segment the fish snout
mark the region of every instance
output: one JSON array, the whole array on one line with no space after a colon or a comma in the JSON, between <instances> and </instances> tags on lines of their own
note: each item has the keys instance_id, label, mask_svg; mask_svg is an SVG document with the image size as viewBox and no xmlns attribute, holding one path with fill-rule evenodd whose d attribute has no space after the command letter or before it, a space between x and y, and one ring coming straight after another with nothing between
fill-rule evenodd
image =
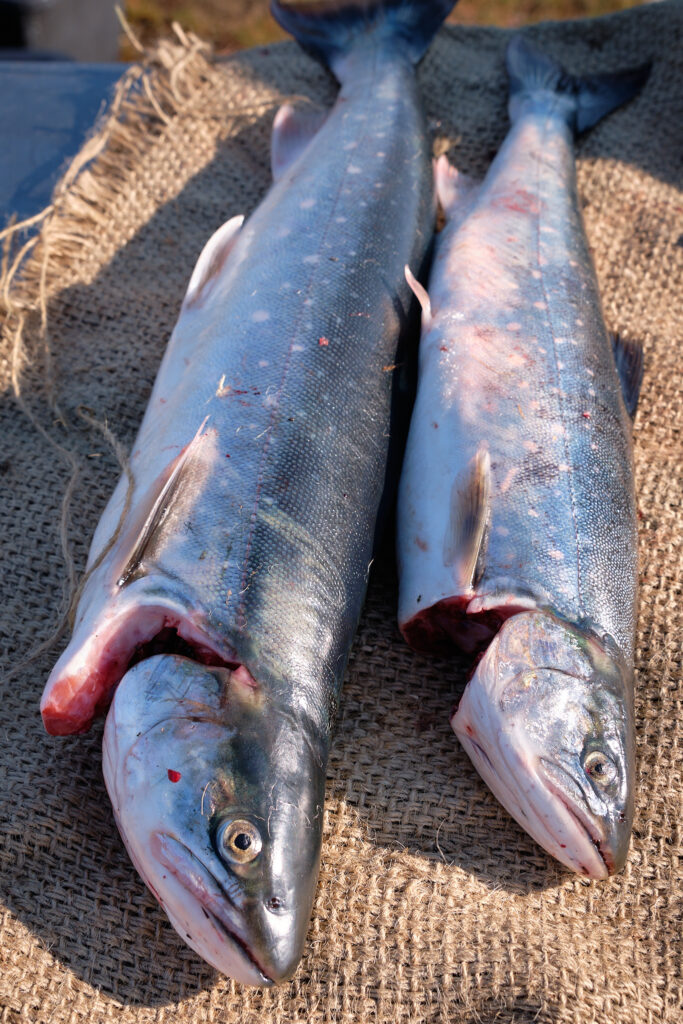
<instances>
[{"instance_id":1,"label":"fish snout","mask_svg":"<svg viewBox=\"0 0 683 1024\"><path fill-rule=\"evenodd\" d=\"M609 822L609 826L605 831L605 838L600 844L600 852L610 875L620 872L624 867L629 850L632 827L633 812L629 809L619 813Z\"/></svg>"},{"instance_id":2,"label":"fish snout","mask_svg":"<svg viewBox=\"0 0 683 1024\"><path fill-rule=\"evenodd\" d=\"M259 915L259 921L261 936L259 955L262 968L272 982L277 984L287 981L295 972L303 951L311 912L311 908L292 898L287 899L282 895L274 893L263 902Z\"/></svg>"},{"instance_id":3,"label":"fish snout","mask_svg":"<svg viewBox=\"0 0 683 1024\"><path fill-rule=\"evenodd\" d=\"M611 806L608 801L598 801L572 779L571 774L560 766L541 757L539 764L539 777L550 798L556 805L558 814L572 821L576 827L572 829L572 843L563 848L573 860L564 862L581 873L594 878L604 878L620 871L624 866L628 852L632 825L633 809L629 801L622 808Z\"/></svg>"},{"instance_id":4,"label":"fish snout","mask_svg":"<svg viewBox=\"0 0 683 1024\"><path fill-rule=\"evenodd\" d=\"M236 877L232 877L216 862L209 867L184 843L167 834L157 833L151 838L153 852L166 880L164 887L168 892L159 893L175 928L187 936L188 929L177 926L175 918L181 918L179 909L182 903L185 919L196 918L192 932L193 941L186 940L206 959L224 973L240 981L265 987L285 981L294 973L302 954L311 912L314 888L285 886L281 879L271 879L270 885L254 886L247 895ZM177 913L173 914L168 896L173 896Z\"/></svg>"}]
</instances>

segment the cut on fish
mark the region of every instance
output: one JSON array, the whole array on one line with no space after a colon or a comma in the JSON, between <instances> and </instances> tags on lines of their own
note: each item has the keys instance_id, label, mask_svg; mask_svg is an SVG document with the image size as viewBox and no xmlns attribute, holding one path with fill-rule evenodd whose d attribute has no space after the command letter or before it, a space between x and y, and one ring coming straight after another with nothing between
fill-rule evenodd
<instances>
[{"instance_id":1,"label":"cut on fish","mask_svg":"<svg viewBox=\"0 0 683 1024\"><path fill-rule=\"evenodd\" d=\"M127 506L125 480L121 480L95 532L72 639L48 680L41 706L46 730L57 735L84 731L113 698L104 733L104 774L118 826L132 861L184 940L218 970L245 983L267 986L291 976L301 955L314 897L320 853L326 764L344 669L364 598L387 462L392 400L392 364L413 300L402 268L421 265L433 235L435 206L429 142L413 68L453 3L274 3L273 14L307 49L330 66L342 87L330 112L284 106L275 117L272 142L273 187L247 221L235 216L216 231L199 257L130 457L135 489Z\"/></svg>"},{"instance_id":2,"label":"cut on fish","mask_svg":"<svg viewBox=\"0 0 683 1024\"><path fill-rule=\"evenodd\" d=\"M637 544L630 413L635 411L642 372L642 351L638 343L608 336L578 202L572 137L638 93L650 68L576 78L517 35L507 48L510 130L482 184L458 173L443 156L436 166L437 190L447 221L437 240L428 291L412 283L423 308L418 388L400 485L398 514L399 624L406 641L421 651L468 651L476 666L450 723L476 768L506 809L552 855L578 873L599 879L623 867L633 818L634 752L633 688L637 574Z\"/></svg>"}]
</instances>

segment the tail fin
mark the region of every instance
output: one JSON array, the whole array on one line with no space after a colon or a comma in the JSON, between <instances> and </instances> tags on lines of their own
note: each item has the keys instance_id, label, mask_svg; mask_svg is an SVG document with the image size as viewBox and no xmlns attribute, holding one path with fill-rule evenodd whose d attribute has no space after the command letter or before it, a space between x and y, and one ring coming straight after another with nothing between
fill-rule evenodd
<instances>
[{"instance_id":1,"label":"tail fin","mask_svg":"<svg viewBox=\"0 0 683 1024\"><path fill-rule=\"evenodd\" d=\"M650 63L618 72L577 77L569 75L559 63L536 49L520 35L515 35L507 46L506 61L510 87L509 110L511 120L515 121L522 111L529 109L529 103L551 93L555 101L555 107L577 134L589 129L607 114L636 96L647 80L651 67Z\"/></svg>"},{"instance_id":2,"label":"tail fin","mask_svg":"<svg viewBox=\"0 0 683 1024\"><path fill-rule=\"evenodd\" d=\"M389 45L396 44L415 64L420 60L438 29L455 4L456 0L271 0L271 11L274 17L285 30L295 37L302 47L334 70L337 63L350 49L359 36L372 34Z\"/></svg>"}]
</instances>

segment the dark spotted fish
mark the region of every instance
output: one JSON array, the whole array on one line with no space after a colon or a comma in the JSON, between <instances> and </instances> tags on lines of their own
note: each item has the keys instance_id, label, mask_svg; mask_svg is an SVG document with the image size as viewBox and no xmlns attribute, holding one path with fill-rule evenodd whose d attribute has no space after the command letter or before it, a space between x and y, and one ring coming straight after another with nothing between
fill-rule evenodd
<instances>
[{"instance_id":1,"label":"dark spotted fish","mask_svg":"<svg viewBox=\"0 0 683 1024\"><path fill-rule=\"evenodd\" d=\"M516 36L508 48L511 129L484 182L478 186L456 173L443 157L437 168L437 189L448 220L437 244L428 294L414 284L424 307L419 386L400 488L398 524L400 579L399 623L408 642L422 650L462 648L480 657L451 723L481 776L508 810L533 837L566 866L597 879L623 866L632 823L634 758L633 665L637 569L636 522L629 413L635 411L642 367L640 349L617 340L614 351L604 325L595 275L578 206L572 138L639 91L649 69L576 79Z\"/></svg>"},{"instance_id":2,"label":"dark spotted fish","mask_svg":"<svg viewBox=\"0 0 683 1024\"><path fill-rule=\"evenodd\" d=\"M310 50L328 63L342 84L338 100L326 117L282 108L273 129L273 187L250 219L235 218L218 229L199 258L132 453L135 493L114 544L106 550L124 509L125 483L121 481L97 529L89 559L93 570L81 597L73 638L48 680L41 707L45 726L53 734L79 733L106 704L121 679L104 731L104 771L117 822L134 864L184 939L216 968L243 982L267 986L291 975L301 955L318 874L327 758L345 664L363 601L387 459L393 365L402 321L413 300L402 267L421 264L433 233L434 205L430 150L413 68L453 3L273 4L274 15Z\"/></svg>"}]
</instances>

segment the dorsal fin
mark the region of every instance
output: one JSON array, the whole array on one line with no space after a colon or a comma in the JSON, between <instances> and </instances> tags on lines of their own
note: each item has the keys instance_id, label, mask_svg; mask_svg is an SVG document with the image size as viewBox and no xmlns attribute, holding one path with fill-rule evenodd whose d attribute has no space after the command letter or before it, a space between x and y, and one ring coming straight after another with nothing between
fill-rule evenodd
<instances>
[{"instance_id":1,"label":"dorsal fin","mask_svg":"<svg viewBox=\"0 0 683 1024\"><path fill-rule=\"evenodd\" d=\"M484 569L489 517L491 468L489 451L481 446L470 464L456 479L452 487L449 522L445 533L443 550L444 564L451 566L459 594L471 591L480 579Z\"/></svg>"},{"instance_id":2,"label":"dorsal fin","mask_svg":"<svg viewBox=\"0 0 683 1024\"><path fill-rule=\"evenodd\" d=\"M621 385L623 398L627 411L633 420L637 407L643 375L643 350L641 342L623 339L616 333L611 333L611 339L616 366Z\"/></svg>"},{"instance_id":3,"label":"dorsal fin","mask_svg":"<svg viewBox=\"0 0 683 1024\"><path fill-rule=\"evenodd\" d=\"M271 142L271 168L274 181L278 181L286 171L301 155L318 132L327 117L327 111L308 107L297 109L287 102L278 111L273 123Z\"/></svg>"},{"instance_id":4,"label":"dorsal fin","mask_svg":"<svg viewBox=\"0 0 683 1024\"><path fill-rule=\"evenodd\" d=\"M183 304L183 309L193 308L208 296L210 284L218 275L225 265L232 251L244 221L244 215L238 215L225 222L211 237L205 245L199 257L192 273Z\"/></svg>"}]
</instances>

